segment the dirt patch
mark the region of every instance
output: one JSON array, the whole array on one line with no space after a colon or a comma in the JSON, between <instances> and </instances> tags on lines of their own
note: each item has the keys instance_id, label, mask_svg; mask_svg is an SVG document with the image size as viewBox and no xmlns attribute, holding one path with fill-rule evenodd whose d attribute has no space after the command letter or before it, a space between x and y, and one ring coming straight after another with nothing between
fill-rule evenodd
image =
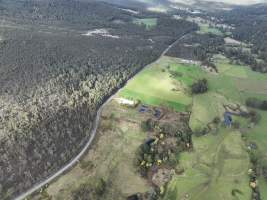
<instances>
[{"instance_id":1,"label":"dirt patch","mask_svg":"<svg viewBox=\"0 0 267 200\"><path fill-rule=\"evenodd\" d=\"M159 188L163 186L170 181L175 172L174 171L174 170L167 169L165 168L161 168L163 169L159 169L152 177L152 183L158 187L159 187Z\"/></svg>"}]
</instances>

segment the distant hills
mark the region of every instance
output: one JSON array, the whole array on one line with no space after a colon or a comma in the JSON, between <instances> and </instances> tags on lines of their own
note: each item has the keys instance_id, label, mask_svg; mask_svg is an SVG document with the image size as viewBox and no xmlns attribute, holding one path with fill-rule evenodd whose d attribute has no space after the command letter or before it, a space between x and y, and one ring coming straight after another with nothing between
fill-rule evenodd
<instances>
[{"instance_id":1,"label":"distant hills","mask_svg":"<svg viewBox=\"0 0 267 200\"><path fill-rule=\"evenodd\" d=\"M125 6L140 6L150 8L149 10L152 11L156 11L163 12L167 10L172 10L176 8L193 8L205 10L229 10L236 6L243 6L252 5L256 4L267 3L267 0L238 0L234 1L230 0L125 0L98 0L100 1L104 1Z\"/></svg>"}]
</instances>

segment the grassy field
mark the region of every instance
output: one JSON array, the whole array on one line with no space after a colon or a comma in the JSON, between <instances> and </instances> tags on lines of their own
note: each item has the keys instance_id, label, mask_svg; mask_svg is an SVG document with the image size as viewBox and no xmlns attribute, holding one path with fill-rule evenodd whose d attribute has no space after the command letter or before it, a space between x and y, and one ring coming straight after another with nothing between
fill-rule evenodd
<instances>
[{"instance_id":1,"label":"grassy field","mask_svg":"<svg viewBox=\"0 0 267 200\"><path fill-rule=\"evenodd\" d=\"M184 104L184 98L180 98L171 94L173 81L167 73L161 70L167 67L172 74L176 74L174 79L179 82L180 88L183 88L183 95L187 95L188 98L192 97L188 93L189 86L196 80L202 78L207 78L209 85L209 91L205 94L193 96L192 109L190 120L190 127L194 130L202 129L216 117L222 118L225 111L223 105L232 104L237 104L244 105L246 98L258 94L266 93L267 77L259 73L252 72L249 67L231 64L228 59L221 57L216 62L218 68L219 74L207 73L197 66L191 65L179 64L178 60L168 58L164 58L161 62L146 69L142 72L132 81L126 86L121 95L125 97L132 98L138 97L145 103L158 105L155 99L161 98L161 104L167 105L170 99L177 103ZM230 129L221 129L218 135L214 135L210 134L206 136L198 138L193 138L194 152L190 153L182 153L180 160L180 164L185 168L185 174L173 178L167 189L165 200L182 199L189 194L189 199L204 200L219 198L220 199L250 199L251 191L247 171L249 167L249 159L245 144L241 137L240 131L234 131ZM262 120L260 124L250 131L248 140L257 143L259 147L259 151L265 156L267 151L267 135L264 130L267 130L267 116L266 112L261 112ZM267 187L267 183L261 178L259 182L261 190ZM176 107L176 110L181 110L181 107ZM145 95L140 97L139 92ZM248 124L244 119L243 123Z\"/></svg>"},{"instance_id":2,"label":"grassy field","mask_svg":"<svg viewBox=\"0 0 267 200\"><path fill-rule=\"evenodd\" d=\"M193 130L196 130L200 128L204 128L206 124L210 122L216 116L222 117L224 110L221 104L236 103L241 105L245 105L245 100L249 97L256 97L260 99L267 99L267 92L266 88L267 82L267 77L266 75L251 71L250 67L230 64L228 60L219 56L216 61L219 73L216 75L207 74L206 77L209 83L209 92L202 95L194 96L191 118L190 119L190 125ZM267 112L256 110L260 114L262 118L259 124L252 128L248 129L248 121L242 118L234 119L241 123L241 128L247 131L246 137L248 142L252 142L256 144L259 157L263 165L267 165L267 136L266 132L267 128ZM267 198L266 190L267 186L267 181L260 177L259 185L263 200ZM194 138L193 143L196 145L200 138ZM210 145L207 141L207 146L210 147ZM192 180L192 187L195 187ZM210 193L206 191L206 196ZM178 187L181 187L178 182ZM224 199L230 199L229 197Z\"/></svg>"},{"instance_id":3,"label":"grassy field","mask_svg":"<svg viewBox=\"0 0 267 200\"><path fill-rule=\"evenodd\" d=\"M217 93L213 92L209 92L207 93L202 95L198 95L194 97L193 103L192 112L190 119L190 126L193 131L197 131L201 130L206 127L208 123L212 122L215 117L222 117L225 111L223 105L229 103L225 97Z\"/></svg>"},{"instance_id":4,"label":"grassy field","mask_svg":"<svg viewBox=\"0 0 267 200\"><path fill-rule=\"evenodd\" d=\"M104 109L100 126L97 133L97 137L94 145L85 156L80 163L67 173L54 182L50 184L46 191L47 194L54 199L61 200L72 199L71 196L72 191L84 183L93 182L102 178L106 181L107 186L105 193L101 198L108 200L125 200L127 196L139 192L144 192L148 191L150 187L145 180L140 177L133 164L135 155L134 153L147 136L140 128L140 122L146 116L140 115L136 109L127 109L120 107L114 100ZM35 199L41 199L42 195L32 198Z\"/></svg>"},{"instance_id":5,"label":"grassy field","mask_svg":"<svg viewBox=\"0 0 267 200\"><path fill-rule=\"evenodd\" d=\"M267 98L259 96L263 93L267 94L266 92L267 78L265 75L251 71L249 67L245 66L230 64L228 59L219 56L218 60L216 61L219 73L216 75L210 73L206 73L197 66L180 64L175 59L165 58L159 63L151 67L146 69L131 82L126 86L121 95L132 98L138 97L145 103L157 105L161 104L168 105L168 101L171 99L175 102L181 104L185 104L184 99L175 95L174 97L171 90L173 83L168 74L164 76L163 75L162 69L169 65L169 71L175 72L181 76L175 76L175 78L183 88L182 94L187 96L188 100L192 97L186 92L188 88L195 80L206 77L209 83L209 92L202 95L196 95L193 97L193 102L192 111L190 119L190 127L194 130L198 130L203 128L216 117L222 118L224 111L223 105L235 103L236 104L244 105L246 98L257 95L262 99L267 99ZM266 112L261 112L262 120L260 124L251 130L251 134L249 134L248 139L258 144L260 152L267 152L267 135L264 130L267 130L267 116ZM265 188L265 181L260 181L261 185ZM182 110L180 106L175 106L176 110ZM143 92L144 97L137 93ZM261 153L265 156L267 154Z\"/></svg>"},{"instance_id":6,"label":"grassy field","mask_svg":"<svg viewBox=\"0 0 267 200\"><path fill-rule=\"evenodd\" d=\"M145 26L147 30L149 30L157 25L157 18L147 18L139 19L137 18L133 20L133 23L139 25Z\"/></svg>"},{"instance_id":7,"label":"grassy field","mask_svg":"<svg viewBox=\"0 0 267 200\"><path fill-rule=\"evenodd\" d=\"M224 35L219 29L211 27L207 24L201 23L199 23L200 30L198 31L200 34L211 33L216 35L220 35L220 36Z\"/></svg>"},{"instance_id":8,"label":"grassy field","mask_svg":"<svg viewBox=\"0 0 267 200\"><path fill-rule=\"evenodd\" d=\"M194 78L194 74L197 75L197 71L193 73L195 66L187 66L178 63L176 59L165 57L158 62L148 67L143 70L130 81L128 83L122 90L119 95L125 98L135 99L139 99L142 103L157 106L166 106L174 109L178 111L184 111L187 107L191 105L192 99L185 86L192 83ZM175 72L179 72L183 73L182 77L171 77L170 71Z\"/></svg>"},{"instance_id":9,"label":"grassy field","mask_svg":"<svg viewBox=\"0 0 267 200\"><path fill-rule=\"evenodd\" d=\"M187 20L191 22L197 23L199 27L199 29L198 33L201 34L205 34L209 33L217 35L222 36L225 34L217 28L215 27L210 26L209 24L212 24L212 22L210 22L199 17L187 17Z\"/></svg>"},{"instance_id":10,"label":"grassy field","mask_svg":"<svg viewBox=\"0 0 267 200\"><path fill-rule=\"evenodd\" d=\"M259 183L261 191L261 199L263 200L267 200L267 185L266 180L265 180L262 178L260 178Z\"/></svg>"},{"instance_id":11,"label":"grassy field","mask_svg":"<svg viewBox=\"0 0 267 200\"><path fill-rule=\"evenodd\" d=\"M192 112L192 119L191 124L198 124L197 119L201 119L204 123L208 123L215 115L216 112L220 118L224 112L221 108L222 104L233 103L244 105L247 98L256 96L262 99L267 99L267 76L263 74L251 71L251 69L247 66L242 66L229 63L229 60L219 56L216 56L216 63L218 70L218 74L216 75L206 73L205 77L208 81L209 85L209 89L208 93L201 95L194 96ZM199 75L203 77L203 74ZM192 127L194 130L194 125ZM196 122L193 120L196 119Z\"/></svg>"},{"instance_id":12,"label":"grassy field","mask_svg":"<svg viewBox=\"0 0 267 200\"><path fill-rule=\"evenodd\" d=\"M243 142L239 133L227 130L223 130L217 135L210 135L199 137L193 137L194 145L194 152L183 153L180 159L180 166L184 168L185 172L183 175L175 176L169 184L165 198L165 200L187 199L194 200L205 200L216 199L221 200L228 199L226 200L236 199L249 200L251 195L251 191L248 185L249 180L247 175L247 171L249 168L249 158ZM240 191L234 195L231 194L235 190Z\"/></svg>"},{"instance_id":13,"label":"grassy field","mask_svg":"<svg viewBox=\"0 0 267 200\"><path fill-rule=\"evenodd\" d=\"M164 57L157 62L147 67L138 74L119 92L118 96L131 99L139 99L141 103L153 106L162 106L170 108L176 111L191 111L190 122L190 127L194 130L202 129L217 116L222 118L225 111L223 105L236 103L243 105L248 97L256 97L260 99L267 99L265 91L267 83L267 76L259 73L253 72L248 67L230 64L228 59L218 55L215 60L218 67L219 74L207 72L195 65L182 64L180 59ZM193 143L194 149L190 152L180 154L178 166L185 170L183 174L174 176L165 191L164 200L174 200L178 199L185 200L208 200L212 199L225 200L248 200L252 197L250 192L248 170L250 166L246 143L242 140L240 130L245 130L241 133L247 138L247 142L256 142L262 164L267 164L267 112L258 111L263 117L259 124L252 128L248 129L248 120L234 116L234 120L239 121L242 129L238 130L224 128L220 125L217 132L200 137L193 136ZM117 200L124 199L131 194L148 191L150 187L149 183L138 175L133 164L135 153L134 153L147 136L140 128L140 122L151 117L138 112L138 109L131 109L120 106L113 101L103 110L102 119L95 144L83 159L79 165L50 185L46 191L53 199L70 199L71 191L83 183L102 178L107 182L108 187L102 199L109 200L115 199ZM204 94L196 95L190 95L190 87L192 83L201 78L207 78L210 91ZM267 199L267 181L260 177L258 182L263 200Z\"/></svg>"}]
</instances>

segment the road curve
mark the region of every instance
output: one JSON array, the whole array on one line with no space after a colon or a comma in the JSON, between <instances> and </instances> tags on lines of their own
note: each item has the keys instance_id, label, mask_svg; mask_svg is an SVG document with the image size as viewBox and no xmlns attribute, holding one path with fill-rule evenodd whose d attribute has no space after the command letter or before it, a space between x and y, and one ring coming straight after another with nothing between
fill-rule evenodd
<instances>
[{"instance_id":1,"label":"road curve","mask_svg":"<svg viewBox=\"0 0 267 200\"><path fill-rule=\"evenodd\" d=\"M113 98L121 89L120 88L117 92L106 100L104 104L101 105L97 112L96 117L93 124L93 128L90 137L88 141L79 154L74 158L66 165L59 170L55 173L47 178L41 182L36 184L32 188L16 197L15 200L23 200L28 196L35 192L50 182L61 175L66 171L75 165L88 149L95 137L99 123L101 115L103 109ZM168 51L182 39L189 33L187 33L175 41L164 50L157 60L147 65L147 66L158 62ZM134 78L134 75L132 78L127 81L127 82Z\"/></svg>"}]
</instances>

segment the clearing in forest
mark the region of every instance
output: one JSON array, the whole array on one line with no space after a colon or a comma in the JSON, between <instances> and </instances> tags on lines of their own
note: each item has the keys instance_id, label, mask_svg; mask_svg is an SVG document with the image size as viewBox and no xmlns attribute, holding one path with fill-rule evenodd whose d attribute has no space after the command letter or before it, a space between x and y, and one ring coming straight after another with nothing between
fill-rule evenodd
<instances>
[{"instance_id":1,"label":"clearing in forest","mask_svg":"<svg viewBox=\"0 0 267 200\"><path fill-rule=\"evenodd\" d=\"M135 18L133 21L133 23L141 26L145 26L147 30L149 30L156 26L157 24L157 18L146 18L138 19L140 18Z\"/></svg>"},{"instance_id":2,"label":"clearing in forest","mask_svg":"<svg viewBox=\"0 0 267 200\"><path fill-rule=\"evenodd\" d=\"M222 137L227 137L231 143L228 150L232 153L234 152L234 145L239 143L241 148L245 153L248 148L240 144L242 143L248 145L252 143L256 145L256 155L260 161L260 165L267 167L267 136L266 132L267 126L267 112L249 108L260 114L261 118L260 122L255 125L251 125L248 119L234 116L234 120L240 124L240 128L233 132L227 129L219 132L219 135L209 135L198 138L193 138L195 152L182 154L181 161L181 165L185 165L185 173L187 178L183 179L183 175L177 177L169 186L167 195L177 195L180 197L188 193L179 191L179 188L183 188L184 191L189 191L185 188L193 188L194 192L190 191L193 200L195 195L203 195L203 199L214 199L212 195L220 194L221 199L230 199L235 197L226 196L231 193L230 187L235 190L235 184L222 179L218 182L207 179L207 177L201 174L201 170L195 171L194 167L200 158L196 155L204 154L204 147L212 149L213 144L220 145L216 143ZM224 111L223 105L239 105L244 107L246 99L250 97L255 97L262 100L267 100L267 95L266 91L267 79L266 75L257 72L253 72L248 66L244 66L231 64L229 60L217 55L215 61L219 72L217 75L205 74L209 84L209 91L204 94L193 96L193 104L190 122L190 127L195 131L203 129L217 116L222 118ZM263 200L267 198L266 193L267 181L260 177L258 181ZM242 160L231 160L232 166L238 165L238 162L242 162L239 169L244 172L248 166L246 158ZM243 184L242 188L247 188L248 184L247 174L243 173L244 180L240 176L239 185ZM250 189L242 191L243 195L239 195L239 199L247 199ZM246 138L246 142L241 141L241 135L237 130L242 130L242 137ZM198 144L205 143L202 150ZM174 193L172 188L176 188L178 192L175 194ZM208 165L213 169L217 165ZM217 188L218 184L221 184L220 190ZM227 171L231 174L231 168ZM228 192L224 193L223 188ZM191 167L187 165L191 162ZM202 193L203 189L206 191ZM205 180L207 184L205 185Z\"/></svg>"},{"instance_id":3,"label":"clearing in forest","mask_svg":"<svg viewBox=\"0 0 267 200\"><path fill-rule=\"evenodd\" d=\"M240 133L234 131L222 130L216 135L211 134L204 136L193 138L194 152L184 153L183 152L180 158L180 165L185 171L182 175L174 176L172 180L169 184L165 198L165 200L185 199L196 200L208 200L212 199L225 200L223 199L232 200L238 199L249 200L251 196L251 190L249 187L249 179L247 175L249 167L249 157L245 149Z\"/></svg>"},{"instance_id":4,"label":"clearing in forest","mask_svg":"<svg viewBox=\"0 0 267 200\"><path fill-rule=\"evenodd\" d=\"M223 36L223 34L218 28L210 26L209 24L202 23L198 23L198 24L200 28L200 31L199 29L198 33L203 34L210 33L216 35Z\"/></svg>"},{"instance_id":5,"label":"clearing in forest","mask_svg":"<svg viewBox=\"0 0 267 200\"><path fill-rule=\"evenodd\" d=\"M244 105L246 98L253 96L262 99L267 99L267 95L255 94L255 90L242 91L239 85L243 80L254 81L261 84L267 83L267 78L259 73L253 72L247 67L230 64L228 59L217 57L218 74L209 73L203 70L200 66L182 63L178 58L165 57L145 68L126 84L118 94L119 97L141 101L140 105L136 108L119 105L117 101L111 101L103 111L100 125L95 143L79 164L66 174L51 184L44 192L39 195L52 197L56 199L70 199L74 192L84 191L82 187L85 182L94 191L93 181L104 179L107 186L101 198L107 200L116 199L121 200L132 194L143 193L150 190L151 186L147 180L141 177L134 164L136 153L139 147L149 136L141 127L141 123L155 116L149 112L141 113L138 108L145 104L151 109L155 106L171 108L176 111L191 111L190 126L193 131L205 128L216 117L222 118L225 111L224 105ZM164 200L188 199L193 200L208 200L212 199L225 200L250 200L252 191L249 185L249 179L248 170L251 166L249 161L248 146L250 142L255 142L261 163L267 165L267 135L265 131L267 127L267 111L258 111L261 115L261 122L250 129L248 120L240 117L233 117L235 121L240 123L240 128L225 128L219 124L215 129L206 135L192 138L193 149L189 152L180 153L177 168L182 169L182 173L176 173L166 187L162 196ZM205 77L208 81L209 89L207 93L196 95L190 94L190 86L196 81ZM262 194L262 199L265 200L267 184L261 176L258 183ZM228 72L232 71L241 71L241 74ZM172 112L165 108L165 112ZM242 137L248 138L245 142Z\"/></svg>"},{"instance_id":6,"label":"clearing in forest","mask_svg":"<svg viewBox=\"0 0 267 200\"><path fill-rule=\"evenodd\" d=\"M139 123L144 120L147 116L144 114L139 113L137 109L133 109L118 105L116 101L112 100L105 108L102 113L101 120L95 139L94 144L77 165L67 173L55 181L51 183L47 189L43 190L39 195L32 199L45 199L49 197L55 199L75 199L75 193L81 198L87 199L124 200L130 195L139 192L144 192L148 191L150 187L146 180L140 177L135 168L134 164L135 153L140 145L145 139L148 136L142 130ZM103 195L95 194L95 191L99 191L98 180L104 180L105 184L105 191ZM87 187L83 188L85 184Z\"/></svg>"},{"instance_id":7,"label":"clearing in forest","mask_svg":"<svg viewBox=\"0 0 267 200\"><path fill-rule=\"evenodd\" d=\"M147 104L155 106L166 106L174 109L177 111L185 111L192 102L192 98L187 90L186 84L191 84L193 79L190 76L194 76L194 72L193 68L198 68L193 66L186 66L177 62L177 60L168 57L164 57L158 62L154 63L143 70L132 79L127 84L121 91L119 94L121 97L133 99L137 99L141 101L141 103Z\"/></svg>"}]
</instances>

